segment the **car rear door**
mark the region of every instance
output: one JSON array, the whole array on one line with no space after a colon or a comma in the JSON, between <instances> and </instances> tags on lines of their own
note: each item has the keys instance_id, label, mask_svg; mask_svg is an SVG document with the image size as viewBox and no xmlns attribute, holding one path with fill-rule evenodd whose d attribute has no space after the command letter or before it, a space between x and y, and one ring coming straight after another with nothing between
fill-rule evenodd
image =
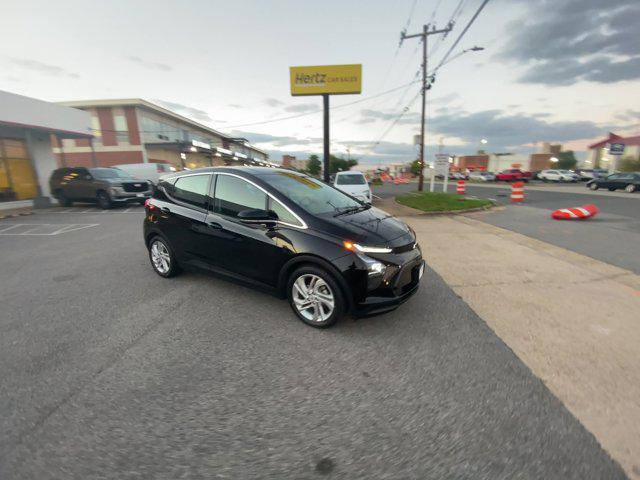
<instances>
[{"instance_id":1,"label":"car rear door","mask_svg":"<svg viewBox=\"0 0 640 480\"><path fill-rule=\"evenodd\" d=\"M159 205L160 211L159 215L163 232L168 238L177 255L182 259L200 259L204 257L203 251L206 245L207 237L207 230L206 223L209 187L212 175L206 173L189 175L178 177L174 183L165 185L165 190L171 202L163 202Z\"/></svg>"},{"instance_id":2,"label":"car rear door","mask_svg":"<svg viewBox=\"0 0 640 480\"><path fill-rule=\"evenodd\" d=\"M244 223L238 219L238 212L249 209L269 210L269 197L265 191L249 180L233 174L217 173L215 182L212 186L212 200L206 220L208 237L206 253L208 261L212 267L275 287L280 267L291 255L291 250L286 248L287 241L283 240L282 225L268 226L256 223Z\"/></svg>"}]
</instances>

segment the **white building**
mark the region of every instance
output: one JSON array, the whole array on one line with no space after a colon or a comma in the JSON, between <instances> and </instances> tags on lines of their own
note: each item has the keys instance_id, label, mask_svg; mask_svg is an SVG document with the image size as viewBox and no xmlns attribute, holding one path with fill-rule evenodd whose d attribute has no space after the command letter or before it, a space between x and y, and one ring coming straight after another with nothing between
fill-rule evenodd
<instances>
[{"instance_id":1,"label":"white building","mask_svg":"<svg viewBox=\"0 0 640 480\"><path fill-rule=\"evenodd\" d=\"M58 167L52 148L51 136L61 139L91 139L91 117L87 112L54 104L0 90L0 209L28 206L44 206L49 204L50 194L48 181L52 171Z\"/></svg>"}]
</instances>

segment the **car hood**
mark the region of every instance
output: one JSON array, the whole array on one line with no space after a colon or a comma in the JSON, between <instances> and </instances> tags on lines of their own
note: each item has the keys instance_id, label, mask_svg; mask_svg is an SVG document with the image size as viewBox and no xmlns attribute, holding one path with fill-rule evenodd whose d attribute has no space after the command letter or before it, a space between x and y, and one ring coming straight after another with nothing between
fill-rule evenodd
<instances>
[{"instance_id":1,"label":"car hood","mask_svg":"<svg viewBox=\"0 0 640 480\"><path fill-rule=\"evenodd\" d=\"M342 239L369 246L384 246L397 247L415 241L415 237L407 225L398 219L379 209L372 207L367 210L345 214L334 217L330 214L321 217L326 225L326 232Z\"/></svg>"}]
</instances>

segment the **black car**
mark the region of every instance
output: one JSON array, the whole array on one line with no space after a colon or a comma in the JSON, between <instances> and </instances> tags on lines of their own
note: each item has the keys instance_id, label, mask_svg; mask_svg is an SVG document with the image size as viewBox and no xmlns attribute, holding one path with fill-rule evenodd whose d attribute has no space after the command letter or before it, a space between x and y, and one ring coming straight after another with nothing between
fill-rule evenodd
<instances>
[{"instance_id":1,"label":"black car","mask_svg":"<svg viewBox=\"0 0 640 480\"><path fill-rule=\"evenodd\" d=\"M152 186L148 181L137 179L122 170L115 168L103 168L67 167L54 170L49 181L52 194L62 206L71 206L74 201L91 202L96 202L100 208L107 209L114 204L136 202L143 204L151 195Z\"/></svg>"},{"instance_id":2,"label":"black car","mask_svg":"<svg viewBox=\"0 0 640 480\"><path fill-rule=\"evenodd\" d=\"M424 264L415 233L405 223L314 178L288 170L258 167L217 167L182 172L160 180L151 199L147 203L144 224L144 238L154 270L163 277L172 277L183 267L191 266L203 268L272 291L288 300L301 321L316 327L328 327L346 314L365 315L392 310L415 293L424 270Z\"/></svg>"},{"instance_id":3,"label":"black car","mask_svg":"<svg viewBox=\"0 0 640 480\"><path fill-rule=\"evenodd\" d=\"M600 188L606 188L612 191L619 189L623 189L627 192L631 193L639 189L640 189L640 173L634 172L629 172L625 173L615 173L602 178L596 178L587 182L586 186L592 190L597 190Z\"/></svg>"}]
</instances>

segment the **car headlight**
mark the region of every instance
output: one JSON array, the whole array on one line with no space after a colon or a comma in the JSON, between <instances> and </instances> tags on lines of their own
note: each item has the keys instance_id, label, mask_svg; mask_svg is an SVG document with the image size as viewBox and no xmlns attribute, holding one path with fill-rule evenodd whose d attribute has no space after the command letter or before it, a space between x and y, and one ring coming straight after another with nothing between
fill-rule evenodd
<instances>
[{"instance_id":1,"label":"car headlight","mask_svg":"<svg viewBox=\"0 0 640 480\"><path fill-rule=\"evenodd\" d=\"M365 264L367 268L369 276L382 275L386 270L386 265L383 263L371 258L364 255L357 255Z\"/></svg>"},{"instance_id":2,"label":"car headlight","mask_svg":"<svg viewBox=\"0 0 640 480\"><path fill-rule=\"evenodd\" d=\"M348 250L360 252L365 253L391 253L392 249L387 247L383 247L363 246L356 243L351 242L347 241L343 241L344 247Z\"/></svg>"}]
</instances>

